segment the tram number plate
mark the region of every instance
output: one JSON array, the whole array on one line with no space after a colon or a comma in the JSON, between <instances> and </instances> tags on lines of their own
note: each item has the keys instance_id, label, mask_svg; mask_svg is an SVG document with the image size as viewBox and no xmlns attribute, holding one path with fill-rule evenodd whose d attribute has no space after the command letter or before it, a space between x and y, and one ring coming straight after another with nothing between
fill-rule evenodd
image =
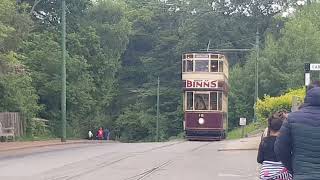
<instances>
[{"instance_id":1,"label":"tram number plate","mask_svg":"<svg viewBox=\"0 0 320 180\"><path fill-rule=\"evenodd\" d=\"M239 126L245 126L246 124L246 118L240 118L239 124L241 125Z\"/></svg>"}]
</instances>

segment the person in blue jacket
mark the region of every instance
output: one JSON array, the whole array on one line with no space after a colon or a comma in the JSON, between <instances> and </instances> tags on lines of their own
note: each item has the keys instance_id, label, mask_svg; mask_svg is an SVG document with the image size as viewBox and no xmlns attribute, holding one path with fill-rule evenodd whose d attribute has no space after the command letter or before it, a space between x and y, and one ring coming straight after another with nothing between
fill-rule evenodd
<instances>
[{"instance_id":1,"label":"person in blue jacket","mask_svg":"<svg viewBox=\"0 0 320 180\"><path fill-rule=\"evenodd\" d=\"M316 82L309 86L307 92L304 103L298 111L290 113L288 117L288 120L284 122L280 130L280 133L276 140L274 148L277 157L293 174L293 180L313 180L320 179L320 87L320 83Z\"/></svg>"},{"instance_id":2,"label":"person in blue jacket","mask_svg":"<svg viewBox=\"0 0 320 180\"><path fill-rule=\"evenodd\" d=\"M110 131L106 128L104 130L104 138L105 140L109 140Z\"/></svg>"}]
</instances>

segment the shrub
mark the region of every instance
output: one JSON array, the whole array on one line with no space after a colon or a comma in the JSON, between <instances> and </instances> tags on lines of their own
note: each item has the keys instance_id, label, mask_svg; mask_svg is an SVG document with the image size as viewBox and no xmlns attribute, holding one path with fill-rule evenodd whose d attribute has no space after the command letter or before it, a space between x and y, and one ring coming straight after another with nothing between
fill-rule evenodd
<instances>
[{"instance_id":1,"label":"shrub","mask_svg":"<svg viewBox=\"0 0 320 180\"><path fill-rule=\"evenodd\" d=\"M271 97L267 95L264 96L264 99L260 100L259 99L256 106L257 116L261 124L266 125L266 119L274 112L283 109L287 110L289 113L291 110L292 102L292 98L295 96L300 100L302 101L305 95L305 88L302 88L294 90L290 90L286 93L280 96L276 97Z\"/></svg>"}]
</instances>

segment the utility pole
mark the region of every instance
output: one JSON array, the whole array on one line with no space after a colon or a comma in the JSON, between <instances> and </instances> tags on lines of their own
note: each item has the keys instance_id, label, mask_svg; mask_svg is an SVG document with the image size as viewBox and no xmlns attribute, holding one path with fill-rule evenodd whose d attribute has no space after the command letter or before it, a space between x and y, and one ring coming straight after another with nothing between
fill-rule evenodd
<instances>
[{"instance_id":1,"label":"utility pole","mask_svg":"<svg viewBox=\"0 0 320 180\"><path fill-rule=\"evenodd\" d=\"M259 96L258 97L259 91L259 71L258 67L259 57L259 32L257 28L256 37L256 53L255 70L255 95L254 112L254 121L257 121L257 116L256 107Z\"/></svg>"},{"instance_id":2,"label":"utility pole","mask_svg":"<svg viewBox=\"0 0 320 180\"><path fill-rule=\"evenodd\" d=\"M62 81L61 100L61 104L62 122L62 131L61 142L66 142L66 7L65 0L62 0Z\"/></svg>"},{"instance_id":3,"label":"utility pole","mask_svg":"<svg viewBox=\"0 0 320 180\"><path fill-rule=\"evenodd\" d=\"M158 84L157 91L157 115L156 130L156 137L158 143L159 141L159 106L160 100L159 102L160 98L160 93L159 95L160 91L160 79L158 75L158 79L157 84Z\"/></svg>"}]
</instances>

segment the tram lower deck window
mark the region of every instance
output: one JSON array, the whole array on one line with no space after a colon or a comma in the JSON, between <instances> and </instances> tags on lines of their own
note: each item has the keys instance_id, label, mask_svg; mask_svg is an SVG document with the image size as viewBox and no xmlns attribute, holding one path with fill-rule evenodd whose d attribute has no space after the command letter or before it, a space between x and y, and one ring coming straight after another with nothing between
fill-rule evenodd
<instances>
[{"instance_id":1,"label":"tram lower deck window","mask_svg":"<svg viewBox=\"0 0 320 180\"><path fill-rule=\"evenodd\" d=\"M209 110L209 94L195 94L194 97L195 110Z\"/></svg>"},{"instance_id":2,"label":"tram lower deck window","mask_svg":"<svg viewBox=\"0 0 320 180\"><path fill-rule=\"evenodd\" d=\"M220 111L222 110L223 98L222 99L223 94L222 92L212 91L199 91L188 91L190 92L186 92L185 101L186 105L185 103L186 110L193 110L197 111L206 110L212 110L216 111L216 110Z\"/></svg>"},{"instance_id":3,"label":"tram lower deck window","mask_svg":"<svg viewBox=\"0 0 320 180\"><path fill-rule=\"evenodd\" d=\"M223 96L222 92L219 92L218 95L218 110L222 110L222 103L223 99L222 96Z\"/></svg>"},{"instance_id":4,"label":"tram lower deck window","mask_svg":"<svg viewBox=\"0 0 320 180\"><path fill-rule=\"evenodd\" d=\"M193 92L187 92L186 97L187 104L186 105L186 109L189 110L193 110Z\"/></svg>"},{"instance_id":5,"label":"tram lower deck window","mask_svg":"<svg viewBox=\"0 0 320 180\"><path fill-rule=\"evenodd\" d=\"M217 92L211 92L210 95L210 110L217 110L218 99L217 98Z\"/></svg>"}]
</instances>

